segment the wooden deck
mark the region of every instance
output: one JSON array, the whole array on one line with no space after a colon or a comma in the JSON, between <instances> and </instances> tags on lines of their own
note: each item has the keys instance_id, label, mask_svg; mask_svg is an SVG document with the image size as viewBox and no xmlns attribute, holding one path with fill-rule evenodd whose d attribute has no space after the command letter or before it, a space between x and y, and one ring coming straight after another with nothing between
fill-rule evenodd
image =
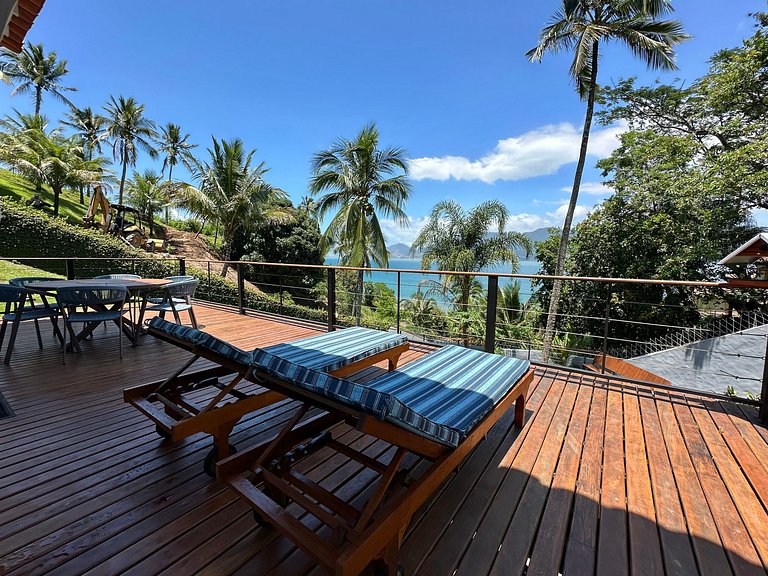
<instances>
[{"instance_id":1,"label":"wooden deck","mask_svg":"<svg viewBox=\"0 0 768 576\"><path fill-rule=\"evenodd\" d=\"M768 563L768 431L757 424L755 409L693 396L610 382L597 375L539 369L529 400L527 422L522 431L511 426L512 411L499 423L412 523L399 556L407 574L437 575L592 574L764 574ZM182 363L184 352L147 337L139 348L125 347L123 361L118 361L116 331L98 328L82 354L62 366L60 350L47 329L44 350L38 351L31 325L23 326L11 366L0 366L0 389L17 415L0 422L0 564L8 575L34 574L293 575L321 573L308 558L272 531L257 527L247 507L201 471L210 440L200 434L176 445L161 441L150 422L121 399L122 388L166 376ZM313 333L301 325L240 316L226 311L198 306L198 316L206 329L245 348L295 339ZM370 488L371 477L356 464L322 450L303 463L306 473L349 500L361 500ZM287 402L241 422L232 438L240 448L256 443L290 415L295 405ZM387 445L340 426L335 435L384 460L391 453ZM405 359L411 360L428 350L414 346ZM370 378L378 369L373 367L359 377Z\"/></svg>"}]
</instances>

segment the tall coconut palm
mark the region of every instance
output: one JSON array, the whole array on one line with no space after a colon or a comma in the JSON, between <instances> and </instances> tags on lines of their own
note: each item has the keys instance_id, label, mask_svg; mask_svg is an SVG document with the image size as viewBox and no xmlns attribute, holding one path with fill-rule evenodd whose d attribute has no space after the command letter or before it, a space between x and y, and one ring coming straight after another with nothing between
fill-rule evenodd
<instances>
[{"instance_id":1,"label":"tall coconut palm","mask_svg":"<svg viewBox=\"0 0 768 576\"><path fill-rule=\"evenodd\" d=\"M161 183L162 176L151 170L145 170L143 174L134 171L132 179L127 182L126 187L126 197L129 204L141 212L147 219L149 226L149 235L154 237L154 218L156 212L165 208L168 202L168 183Z\"/></svg>"},{"instance_id":2,"label":"tall coconut palm","mask_svg":"<svg viewBox=\"0 0 768 576\"><path fill-rule=\"evenodd\" d=\"M157 152L151 143L157 136L154 122L144 117L144 105L140 105L132 98L125 98L121 95L117 100L112 96L104 109L107 113L105 136L112 140L113 155L114 159L122 164L122 170L119 188L119 204L123 204L123 196L128 165L134 166L137 160L139 149L143 149L153 158L157 158Z\"/></svg>"},{"instance_id":3,"label":"tall coconut palm","mask_svg":"<svg viewBox=\"0 0 768 576\"><path fill-rule=\"evenodd\" d=\"M689 38L679 21L657 19L673 10L669 0L563 0L561 9L553 15L549 24L541 32L538 45L526 54L531 61L541 61L546 52L573 51L574 56L569 73L581 98L586 99L587 105L579 155L571 195L562 230L555 275L563 274L570 232L579 192L587 151L596 94L600 44L609 41L617 41L624 44L651 69L676 69L674 47ZM562 281L555 280L551 294L543 354L544 361L548 359L555 328Z\"/></svg>"},{"instance_id":4,"label":"tall coconut palm","mask_svg":"<svg viewBox=\"0 0 768 576\"><path fill-rule=\"evenodd\" d=\"M101 153L102 149L101 144L104 138L104 129L106 122L106 118L94 112L90 107L80 109L73 107L70 113L65 114L66 120L62 121L63 125L73 129L75 135L82 143L84 158L89 161L93 159L95 152ZM83 189L81 186L80 191L80 203L84 205ZM88 186L87 192L90 197L90 186Z\"/></svg>"},{"instance_id":5,"label":"tall coconut palm","mask_svg":"<svg viewBox=\"0 0 768 576\"><path fill-rule=\"evenodd\" d=\"M517 249L531 250L530 240L522 233L505 230L509 214L507 208L500 201L487 201L467 212L455 201L445 200L435 205L425 226L419 233L412 246L412 250L422 250L421 267L428 270L435 264L439 271L477 272L501 264L509 264L511 272L516 271L518 263ZM441 291L454 297L454 302L460 314L466 318L475 278L474 274L458 275L441 275ZM465 322L461 327L464 340L468 342L467 327ZM491 233L496 227L497 233Z\"/></svg>"},{"instance_id":6,"label":"tall coconut palm","mask_svg":"<svg viewBox=\"0 0 768 576\"><path fill-rule=\"evenodd\" d=\"M212 138L213 144L208 150L211 159L206 162L193 161L190 167L197 187L178 183L180 203L188 210L221 226L223 243L220 254L225 262L231 259L233 238L238 230L247 230L266 219L282 223L293 218L289 209L279 205L279 200L287 199L285 192L269 184L263 177L268 170L263 162L257 165L252 164L255 150L246 152L242 140L236 139L229 141ZM229 264L225 263L221 275L225 274Z\"/></svg>"},{"instance_id":7,"label":"tall coconut palm","mask_svg":"<svg viewBox=\"0 0 768 576\"><path fill-rule=\"evenodd\" d=\"M168 167L168 183L173 182L173 168L180 161L187 161L190 156L190 150L198 145L188 143L190 135L185 133L182 137L180 125L169 123L161 129L161 135L157 142L159 153L163 155L164 159L162 169L163 174ZM169 220L169 208L166 204L165 213L165 218L166 224Z\"/></svg>"},{"instance_id":8,"label":"tall coconut palm","mask_svg":"<svg viewBox=\"0 0 768 576\"><path fill-rule=\"evenodd\" d=\"M378 149L379 133L374 123L364 127L353 140L339 139L329 149L316 153L313 157L311 167L313 173L308 188L313 195L327 192L318 198L316 209L318 221L335 210L335 213L323 235L323 241L325 249L334 246L339 253L339 264L358 267L388 266L390 259L377 213L393 218L400 226L408 226L408 219L403 207L409 196L411 187L407 176L408 172L404 149L393 147ZM361 313L363 276L362 270L358 277L358 287L355 311L359 322Z\"/></svg>"},{"instance_id":9,"label":"tall coconut palm","mask_svg":"<svg viewBox=\"0 0 768 576\"><path fill-rule=\"evenodd\" d=\"M40 115L43 92L48 92L58 99L70 105L69 100L64 96L64 92L77 90L77 88L61 86L60 81L68 72L66 60L59 60L56 53L52 51L46 54L42 44L28 44L19 54L4 48L0 49L0 70L7 80L16 85L11 95L19 94L34 93L35 103L35 114Z\"/></svg>"},{"instance_id":10,"label":"tall coconut palm","mask_svg":"<svg viewBox=\"0 0 768 576\"><path fill-rule=\"evenodd\" d=\"M15 167L14 154L19 153L19 146L31 135L50 138L61 135L58 127L48 131L48 119L44 116L37 114L25 114L14 109L14 114L0 119L0 158L7 164ZM25 170L27 177L35 183L37 195L42 192L43 179L39 176L42 172L39 165L36 171L27 166ZM33 162L34 158L28 157L26 162ZM37 159L40 163L43 157L38 155Z\"/></svg>"}]
</instances>

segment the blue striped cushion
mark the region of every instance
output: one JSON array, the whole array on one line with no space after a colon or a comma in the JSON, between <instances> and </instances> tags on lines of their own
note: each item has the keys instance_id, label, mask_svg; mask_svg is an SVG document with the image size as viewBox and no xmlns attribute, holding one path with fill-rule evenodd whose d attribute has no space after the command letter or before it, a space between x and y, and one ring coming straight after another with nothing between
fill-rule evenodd
<instances>
[{"instance_id":1,"label":"blue striped cushion","mask_svg":"<svg viewBox=\"0 0 768 576\"><path fill-rule=\"evenodd\" d=\"M404 336L361 327L354 327L303 339L293 342L279 344L262 349L281 358L302 366L328 372L338 369L363 359L405 343L406 339Z\"/></svg>"},{"instance_id":2,"label":"blue striped cushion","mask_svg":"<svg viewBox=\"0 0 768 576\"><path fill-rule=\"evenodd\" d=\"M529 362L456 346L446 346L396 370L368 382L369 387L392 396L398 401L391 403L386 419L391 422L399 424L455 447L494 407L529 369Z\"/></svg>"},{"instance_id":3,"label":"blue striped cushion","mask_svg":"<svg viewBox=\"0 0 768 576\"><path fill-rule=\"evenodd\" d=\"M167 321L158 317L154 317L150 322L150 326L158 331L169 335L192 344L206 348L214 352L246 366L250 364L251 360L251 354L216 337L191 327L186 326Z\"/></svg>"},{"instance_id":4,"label":"blue striped cushion","mask_svg":"<svg viewBox=\"0 0 768 576\"><path fill-rule=\"evenodd\" d=\"M356 409L363 409L383 420L386 415L387 405L390 400L390 395L379 393L367 386L362 385L293 363L261 349L255 349L252 354L252 366L266 373L311 392L331 399Z\"/></svg>"},{"instance_id":5,"label":"blue striped cushion","mask_svg":"<svg viewBox=\"0 0 768 576\"><path fill-rule=\"evenodd\" d=\"M262 350L256 350L253 354L254 367L296 386L354 408L368 412L380 419L389 421L433 440L452 447L458 446L480 420L484 418L526 372L529 366L529 362L453 346L447 346L415 361L396 371L385 374L363 385L358 384L298 365Z\"/></svg>"}]
</instances>

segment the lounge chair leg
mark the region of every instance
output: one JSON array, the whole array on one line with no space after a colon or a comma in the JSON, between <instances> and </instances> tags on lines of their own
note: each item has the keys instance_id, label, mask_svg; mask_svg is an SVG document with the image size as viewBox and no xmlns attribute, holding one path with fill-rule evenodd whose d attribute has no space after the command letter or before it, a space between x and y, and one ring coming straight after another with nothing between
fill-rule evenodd
<instances>
[{"instance_id":1,"label":"lounge chair leg","mask_svg":"<svg viewBox=\"0 0 768 576\"><path fill-rule=\"evenodd\" d=\"M518 397L515 402L515 416L514 423L516 427L522 428L525 423L525 416L526 412L525 408L526 400L527 390L524 390Z\"/></svg>"}]
</instances>

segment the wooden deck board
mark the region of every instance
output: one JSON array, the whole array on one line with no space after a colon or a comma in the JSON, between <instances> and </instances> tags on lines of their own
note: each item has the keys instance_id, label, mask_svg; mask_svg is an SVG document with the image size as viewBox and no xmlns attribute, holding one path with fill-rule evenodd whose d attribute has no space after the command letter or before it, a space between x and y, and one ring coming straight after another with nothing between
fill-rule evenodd
<instances>
[{"instance_id":1,"label":"wooden deck board","mask_svg":"<svg viewBox=\"0 0 768 576\"><path fill-rule=\"evenodd\" d=\"M768 431L758 422L755 408L608 380L603 376L540 368L530 392L525 428L516 429L508 413L420 511L408 531L399 557L409 575L467 574L765 574L768 557ZM122 388L167 376L186 359L184 351L147 337L139 348L124 346L124 361L118 360L116 329L97 330L80 355L71 355L64 367L55 340L44 330L44 350L38 350L32 326L23 324L10 367L0 365L0 390L16 414L0 422L0 571L10 575L57 574L270 575L323 574L308 557L275 532L256 526L249 509L228 490L202 473L202 461L210 446L210 438L199 434L176 444L161 441L148 419L122 401ZM307 324L243 316L221 308L198 306L198 318L207 330L243 348L288 341L317 333ZM303 472L346 499L362 502L376 486L372 472L325 448L301 463ZM243 448L257 443L293 414L297 403L286 401L244 418L233 430L232 442ZM390 446L340 424L337 436L383 461L392 456ZM405 364L430 351L429 345L414 345L400 360ZM354 376L362 382L374 377L386 367L377 365ZM317 530L315 517L303 516L302 522ZM423 466L416 458L409 460L417 473Z\"/></svg>"}]
</instances>

